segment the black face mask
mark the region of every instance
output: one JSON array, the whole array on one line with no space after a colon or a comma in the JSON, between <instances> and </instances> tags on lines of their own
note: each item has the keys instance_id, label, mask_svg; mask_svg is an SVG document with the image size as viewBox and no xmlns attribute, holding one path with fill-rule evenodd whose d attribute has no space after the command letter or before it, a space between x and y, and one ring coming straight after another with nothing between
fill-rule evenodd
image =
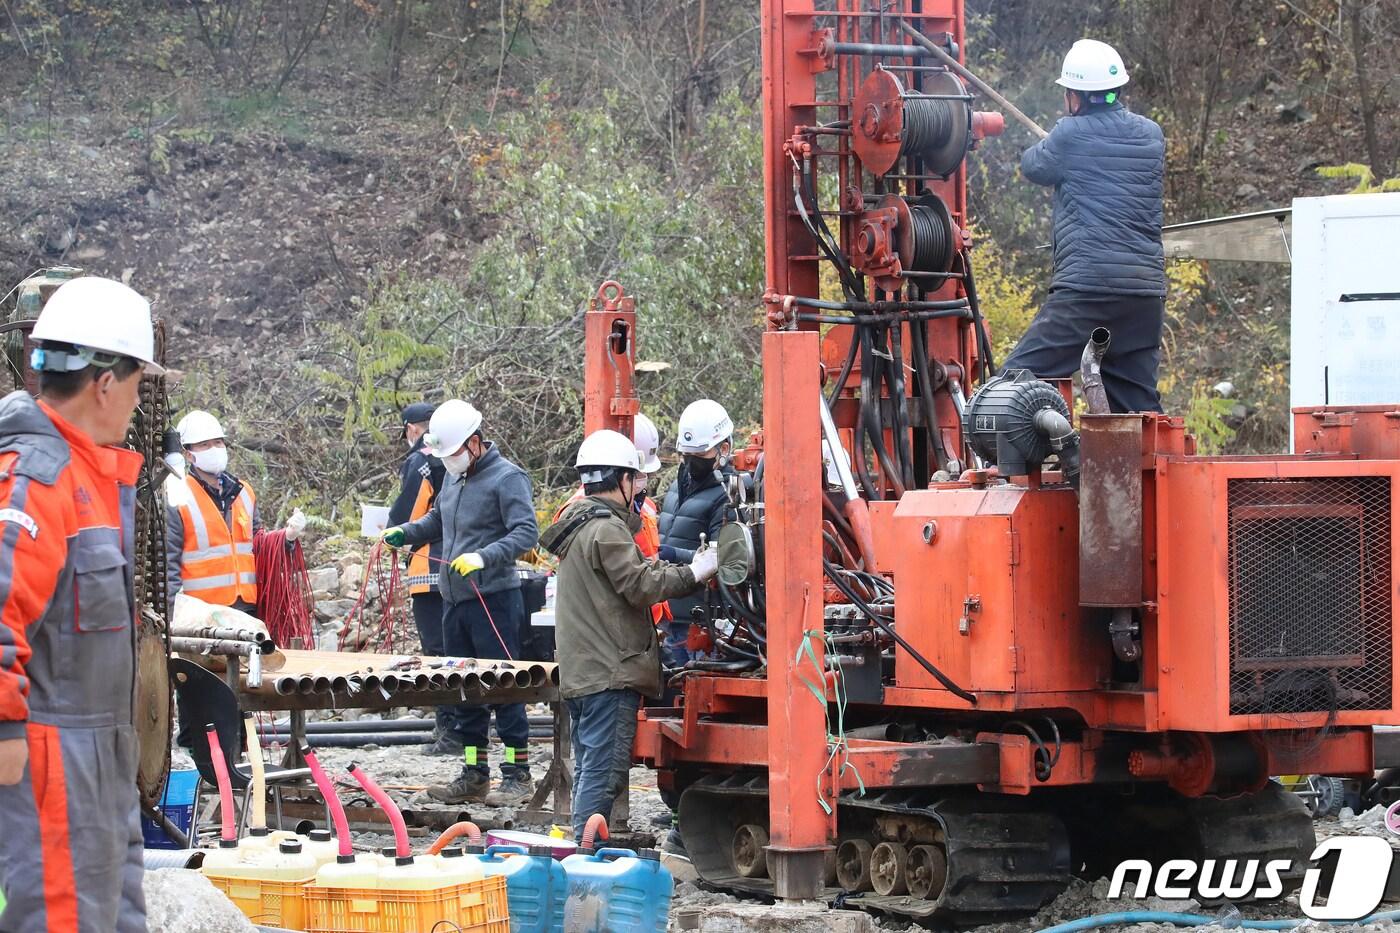
<instances>
[{"instance_id":1,"label":"black face mask","mask_svg":"<svg viewBox=\"0 0 1400 933\"><path fill-rule=\"evenodd\" d=\"M692 479L702 479L712 474L716 467L716 460L712 458L706 458L688 455L685 459L686 468Z\"/></svg>"}]
</instances>

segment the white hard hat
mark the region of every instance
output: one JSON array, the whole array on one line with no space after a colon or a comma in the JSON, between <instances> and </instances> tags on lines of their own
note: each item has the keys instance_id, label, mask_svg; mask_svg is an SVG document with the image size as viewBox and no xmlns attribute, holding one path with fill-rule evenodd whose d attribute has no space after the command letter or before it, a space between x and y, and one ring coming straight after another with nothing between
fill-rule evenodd
<instances>
[{"instance_id":1,"label":"white hard hat","mask_svg":"<svg viewBox=\"0 0 1400 933\"><path fill-rule=\"evenodd\" d=\"M1056 83L1070 89L1082 91L1103 91L1120 87L1128 83L1129 78L1127 70L1119 53L1111 46L1101 41L1090 39L1081 39L1076 41L1064 58L1061 75Z\"/></svg>"},{"instance_id":2,"label":"white hard hat","mask_svg":"<svg viewBox=\"0 0 1400 933\"><path fill-rule=\"evenodd\" d=\"M639 470L640 462L637 448L632 440L619 432L608 430L599 430L587 436L579 448L575 464L583 483L601 482L605 477L605 473L611 469Z\"/></svg>"},{"instance_id":3,"label":"white hard hat","mask_svg":"<svg viewBox=\"0 0 1400 933\"><path fill-rule=\"evenodd\" d=\"M434 411L429 421L428 433L424 437L424 447L431 455L441 458L455 454L467 440L482 427L482 415L474 406L460 399L452 399L445 402Z\"/></svg>"},{"instance_id":4,"label":"white hard hat","mask_svg":"<svg viewBox=\"0 0 1400 933\"><path fill-rule=\"evenodd\" d=\"M683 411L678 424L677 450L684 454L696 454L703 453L732 437L733 423L723 406L713 400L701 399L692 403Z\"/></svg>"},{"instance_id":5,"label":"white hard hat","mask_svg":"<svg viewBox=\"0 0 1400 933\"><path fill-rule=\"evenodd\" d=\"M187 447L213 439L223 439L226 435L218 420L210 413L200 410L194 410L186 414L176 425L176 429L180 436L181 445Z\"/></svg>"},{"instance_id":6,"label":"white hard hat","mask_svg":"<svg viewBox=\"0 0 1400 933\"><path fill-rule=\"evenodd\" d=\"M633 439L639 458L641 471L649 474L657 472L663 467L656 453L660 444L659 432L652 420L643 414L639 413L634 416Z\"/></svg>"},{"instance_id":7,"label":"white hard hat","mask_svg":"<svg viewBox=\"0 0 1400 933\"><path fill-rule=\"evenodd\" d=\"M32 340L68 343L81 348L134 358L143 363L148 374L159 376L166 371L154 361L154 332L149 301L122 282L94 276L84 276L67 281L56 289L43 307L31 333Z\"/></svg>"}]
</instances>

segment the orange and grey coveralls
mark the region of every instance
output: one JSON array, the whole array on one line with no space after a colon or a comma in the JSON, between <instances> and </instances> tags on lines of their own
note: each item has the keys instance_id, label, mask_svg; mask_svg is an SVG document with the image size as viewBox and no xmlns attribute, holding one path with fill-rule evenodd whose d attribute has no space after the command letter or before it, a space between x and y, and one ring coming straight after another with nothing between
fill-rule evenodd
<instances>
[{"instance_id":1,"label":"orange and grey coveralls","mask_svg":"<svg viewBox=\"0 0 1400 933\"><path fill-rule=\"evenodd\" d=\"M137 741L133 724L136 620L133 573L135 484L142 466L142 455L125 448L100 447L43 403L19 391L0 399L0 739L26 739L29 759L19 784L0 787L0 883L8 902L0 921L4 933L59 931L136 933L147 929L142 889L143 850L136 783Z\"/></svg>"}]
</instances>

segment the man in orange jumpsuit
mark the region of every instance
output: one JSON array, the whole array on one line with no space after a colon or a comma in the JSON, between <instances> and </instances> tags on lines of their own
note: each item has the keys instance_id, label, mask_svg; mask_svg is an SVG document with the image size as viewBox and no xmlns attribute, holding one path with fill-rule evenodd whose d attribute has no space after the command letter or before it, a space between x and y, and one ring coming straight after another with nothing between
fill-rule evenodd
<instances>
[{"instance_id":1,"label":"man in orange jumpsuit","mask_svg":"<svg viewBox=\"0 0 1400 933\"><path fill-rule=\"evenodd\" d=\"M149 302L121 282L86 276L65 283L52 294L34 327L32 365L39 375L39 399L19 390L0 400L0 884L8 901L0 925L6 933L145 931L142 842L136 784L137 742L133 724L136 612L133 573L135 487L143 457L122 445L138 399L142 371L157 373Z\"/></svg>"}]
</instances>

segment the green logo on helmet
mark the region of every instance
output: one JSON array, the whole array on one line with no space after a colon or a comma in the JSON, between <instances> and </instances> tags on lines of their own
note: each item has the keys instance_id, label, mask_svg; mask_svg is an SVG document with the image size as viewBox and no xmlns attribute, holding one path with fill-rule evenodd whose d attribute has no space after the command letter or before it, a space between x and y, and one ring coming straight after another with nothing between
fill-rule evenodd
<instances>
[{"instance_id":1,"label":"green logo on helmet","mask_svg":"<svg viewBox=\"0 0 1400 933\"><path fill-rule=\"evenodd\" d=\"M1120 69L1115 65L1110 65L1109 70L1109 75L1116 75Z\"/></svg>"}]
</instances>

